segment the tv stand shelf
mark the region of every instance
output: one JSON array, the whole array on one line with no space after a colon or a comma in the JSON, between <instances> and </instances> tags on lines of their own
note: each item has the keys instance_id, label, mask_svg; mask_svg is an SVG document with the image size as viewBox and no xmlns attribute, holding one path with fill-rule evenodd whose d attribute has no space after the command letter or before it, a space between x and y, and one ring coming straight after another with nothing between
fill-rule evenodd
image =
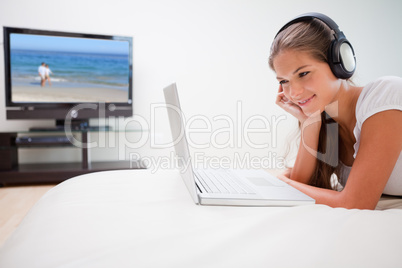
<instances>
[{"instance_id":1,"label":"tv stand shelf","mask_svg":"<svg viewBox=\"0 0 402 268\"><path fill-rule=\"evenodd\" d=\"M20 133L26 135L35 134L35 138L42 133L48 135L50 133L59 136L64 134L64 132L56 131L48 131L44 132L34 131L23 131L21 132L4 132L0 133L0 186L15 185L59 183L72 177L83 174L100 171L137 168L143 168L140 162L124 161L91 162L89 158L89 149L85 147L81 147L81 161L73 163L72 162L54 163L38 163L22 164L18 163L18 148L59 148L62 150L67 147L72 147L75 145L62 143L53 142L33 144L22 144L15 141ZM88 133L92 131L74 131L75 134L80 134L82 143L88 142Z\"/></svg>"}]
</instances>

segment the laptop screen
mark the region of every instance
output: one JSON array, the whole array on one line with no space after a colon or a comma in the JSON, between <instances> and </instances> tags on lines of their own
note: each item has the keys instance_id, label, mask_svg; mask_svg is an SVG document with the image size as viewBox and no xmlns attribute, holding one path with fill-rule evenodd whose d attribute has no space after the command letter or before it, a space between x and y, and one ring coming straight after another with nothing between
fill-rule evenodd
<instances>
[{"instance_id":1,"label":"laptop screen","mask_svg":"<svg viewBox=\"0 0 402 268\"><path fill-rule=\"evenodd\" d=\"M176 84L174 83L164 88L164 92L172 136L173 141L177 157L178 157L178 163L181 173L183 179L195 203L198 204L199 202L195 184L194 175L191 163L190 154L188 144L186 139L184 123L183 116L180 105Z\"/></svg>"}]
</instances>

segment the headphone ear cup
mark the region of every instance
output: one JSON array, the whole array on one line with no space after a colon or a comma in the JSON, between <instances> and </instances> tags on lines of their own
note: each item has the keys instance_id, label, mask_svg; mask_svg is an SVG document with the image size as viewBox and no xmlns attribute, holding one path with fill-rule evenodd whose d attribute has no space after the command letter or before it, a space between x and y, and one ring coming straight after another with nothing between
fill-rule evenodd
<instances>
[{"instance_id":1,"label":"headphone ear cup","mask_svg":"<svg viewBox=\"0 0 402 268\"><path fill-rule=\"evenodd\" d=\"M355 71L356 65L356 61L354 51L350 43L345 41L340 46L339 50L341 63L344 70L349 73L353 73Z\"/></svg>"},{"instance_id":2,"label":"headphone ear cup","mask_svg":"<svg viewBox=\"0 0 402 268\"><path fill-rule=\"evenodd\" d=\"M343 79L347 79L351 77L354 73L356 65L355 55L352 46L345 39L341 40L334 39L331 43L330 47L328 51L328 62L331 69L334 75L338 78Z\"/></svg>"}]
</instances>

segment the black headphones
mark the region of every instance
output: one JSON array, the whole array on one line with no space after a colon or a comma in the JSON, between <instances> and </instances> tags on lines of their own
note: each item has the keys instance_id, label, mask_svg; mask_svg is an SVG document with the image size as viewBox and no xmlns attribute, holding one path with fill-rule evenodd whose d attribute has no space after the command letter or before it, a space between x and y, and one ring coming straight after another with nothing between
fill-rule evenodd
<instances>
[{"instance_id":1,"label":"black headphones","mask_svg":"<svg viewBox=\"0 0 402 268\"><path fill-rule=\"evenodd\" d=\"M353 74L356 68L356 60L353 48L349 41L346 38L342 31L340 31L339 27L332 19L325 15L320 13L305 13L295 18L283 26L276 35L275 38L282 31L291 25L298 22L304 21L311 20L315 18L318 19L327 25L330 29L334 31L334 35L335 39L331 43L328 53L328 62L331 69L333 73L337 78L346 79L350 78Z\"/></svg>"}]
</instances>

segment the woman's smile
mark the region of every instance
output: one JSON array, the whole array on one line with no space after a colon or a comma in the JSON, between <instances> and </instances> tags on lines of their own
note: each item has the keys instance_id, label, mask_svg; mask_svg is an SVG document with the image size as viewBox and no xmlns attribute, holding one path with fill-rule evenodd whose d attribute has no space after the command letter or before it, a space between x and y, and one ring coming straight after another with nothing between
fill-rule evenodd
<instances>
[{"instance_id":1,"label":"woman's smile","mask_svg":"<svg viewBox=\"0 0 402 268\"><path fill-rule=\"evenodd\" d=\"M316 96L314 93L314 95L308 98L301 101L298 101L297 104L301 107L309 105L315 97Z\"/></svg>"}]
</instances>

